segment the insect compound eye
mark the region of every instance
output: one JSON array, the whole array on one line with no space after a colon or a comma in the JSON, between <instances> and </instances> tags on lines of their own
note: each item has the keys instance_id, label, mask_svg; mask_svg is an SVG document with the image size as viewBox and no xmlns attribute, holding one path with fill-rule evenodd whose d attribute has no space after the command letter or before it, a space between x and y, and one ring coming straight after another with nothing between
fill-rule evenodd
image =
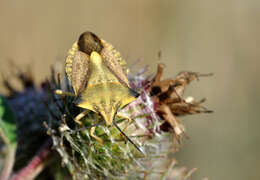
<instances>
[{"instance_id":1,"label":"insect compound eye","mask_svg":"<svg viewBox=\"0 0 260 180\"><path fill-rule=\"evenodd\" d=\"M98 37L93 33L88 31L83 33L82 33L79 38L78 42L79 48L80 51L84 52L89 55L94 51L95 51L99 53L100 53L103 48L103 46L99 37Z\"/></svg>"}]
</instances>

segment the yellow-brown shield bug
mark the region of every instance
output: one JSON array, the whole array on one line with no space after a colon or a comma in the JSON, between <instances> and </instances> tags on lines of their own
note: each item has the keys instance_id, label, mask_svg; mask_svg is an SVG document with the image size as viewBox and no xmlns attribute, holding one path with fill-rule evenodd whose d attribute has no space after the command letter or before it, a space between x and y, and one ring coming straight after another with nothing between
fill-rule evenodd
<instances>
[{"instance_id":1,"label":"yellow-brown shield bug","mask_svg":"<svg viewBox=\"0 0 260 180\"><path fill-rule=\"evenodd\" d=\"M93 111L101 115L105 121L105 125L109 126L113 125L140 151L139 147L131 141L117 125L115 121L115 116L121 116L118 111L136 99L138 93L131 89L127 77L127 73L126 62L121 58L120 53L115 50L112 45L99 38L94 34L90 32L86 32L82 34L77 42L73 44L72 48L69 50L65 68L66 73L69 80L70 81L76 97L76 105L86 110L75 117L75 122L82 124L80 120L83 117L87 114L89 110ZM95 127L92 127L90 131L91 136L102 143L102 139L94 135ZM63 93L60 91L55 91L59 94ZM129 117L125 117L130 122Z\"/></svg>"}]
</instances>

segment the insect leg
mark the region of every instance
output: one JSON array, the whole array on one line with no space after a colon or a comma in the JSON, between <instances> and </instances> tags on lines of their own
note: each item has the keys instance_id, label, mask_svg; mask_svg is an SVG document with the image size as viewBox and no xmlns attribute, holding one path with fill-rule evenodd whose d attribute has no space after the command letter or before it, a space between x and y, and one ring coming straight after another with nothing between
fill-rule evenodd
<instances>
[{"instance_id":1,"label":"insect leg","mask_svg":"<svg viewBox=\"0 0 260 180\"><path fill-rule=\"evenodd\" d=\"M65 92L59 89L57 90L55 90L55 94L59 95L60 96L71 96L75 97L75 94L74 94L70 92Z\"/></svg>"},{"instance_id":2,"label":"insect leg","mask_svg":"<svg viewBox=\"0 0 260 180\"><path fill-rule=\"evenodd\" d=\"M128 121L126 125L122 131L124 132L131 123L133 120L127 116L122 113L118 112L117 115L119 117L127 120Z\"/></svg>"},{"instance_id":3,"label":"insect leg","mask_svg":"<svg viewBox=\"0 0 260 180\"><path fill-rule=\"evenodd\" d=\"M81 119L88 114L86 113L89 113L89 110L86 110L77 115L74 119L74 121L80 125L82 125L82 122L79 120Z\"/></svg>"},{"instance_id":4,"label":"insect leg","mask_svg":"<svg viewBox=\"0 0 260 180\"><path fill-rule=\"evenodd\" d=\"M121 134L123 134L126 139L132 144L134 145L134 146L139 152L143 153L139 147L137 146L139 145L137 145L123 132L118 126L115 121L115 118L113 121L114 126L119 130Z\"/></svg>"},{"instance_id":5,"label":"insect leg","mask_svg":"<svg viewBox=\"0 0 260 180\"><path fill-rule=\"evenodd\" d=\"M91 136L102 144L103 142L103 140L102 139L98 137L94 134L95 132L96 127L92 127L90 130L90 134Z\"/></svg>"}]
</instances>

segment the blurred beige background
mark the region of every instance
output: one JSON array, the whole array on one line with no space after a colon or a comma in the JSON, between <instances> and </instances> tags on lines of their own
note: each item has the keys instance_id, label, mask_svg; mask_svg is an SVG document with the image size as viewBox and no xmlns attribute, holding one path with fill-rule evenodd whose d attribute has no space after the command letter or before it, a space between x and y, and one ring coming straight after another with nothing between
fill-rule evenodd
<instances>
[{"instance_id":1,"label":"blurred beige background","mask_svg":"<svg viewBox=\"0 0 260 180\"><path fill-rule=\"evenodd\" d=\"M259 140L260 116L259 76L260 54L259 48L260 32L260 0L133 0L65 1L58 0L54 1L47 0L43 1L26 0L0 0L0 7L0 71L6 73L10 66L8 62L12 59L17 65L25 68L28 64L32 66L38 82L46 78L49 74L50 65L64 61L67 51L82 32L89 29L114 45L131 64L138 58L143 59L139 66L147 64L151 66L150 73L155 71L157 59L157 52L162 49L163 61L166 65L166 77L170 77L183 70L190 70L203 73L214 72L215 76L208 78L203 78L197 83L193 83L186 94L192 93L197 99L207 97L206 107L215 110L215 114L193 116L183 118L190 140L185 141L185 145L182 151L177 154L177 158L182 164L191 168L197 166L198 170L194 175L195 180L208 176L211 180L228 179L233 180L260 179L260 158L259 154L260 148Z\"/></svg>"}]
</instances>

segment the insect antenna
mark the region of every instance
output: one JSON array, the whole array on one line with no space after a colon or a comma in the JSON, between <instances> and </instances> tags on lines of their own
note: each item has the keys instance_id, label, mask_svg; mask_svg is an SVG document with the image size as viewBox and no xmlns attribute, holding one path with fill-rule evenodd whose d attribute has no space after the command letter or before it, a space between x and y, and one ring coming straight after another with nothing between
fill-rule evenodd
<instances>
[{"instance_id":1,"label":"insect antenna","mask_svg":"<svg viewBox=\"0 0 260 180\"><path fill-rule=\"evenodd\" d=\"M142 153L143 153L139 147L125 134L118 126L114 120L113 122L114 126L121 132L119 133L122 133L127 140L132 144L133 144L138 151Z\"/></svg>"}]
</instances>

